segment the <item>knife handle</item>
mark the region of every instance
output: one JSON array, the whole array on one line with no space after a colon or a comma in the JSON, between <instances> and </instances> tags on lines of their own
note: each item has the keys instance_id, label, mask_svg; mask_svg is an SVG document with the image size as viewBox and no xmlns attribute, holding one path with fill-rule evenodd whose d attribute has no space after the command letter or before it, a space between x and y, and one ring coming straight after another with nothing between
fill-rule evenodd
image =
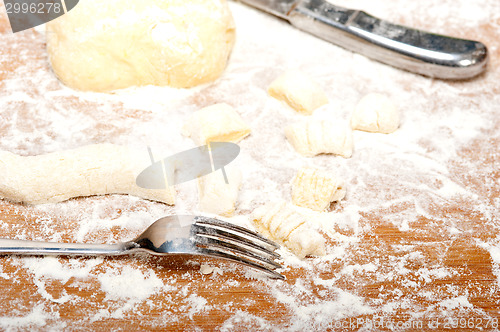
<instances>
[{"instance_id":1,"label":"knife handle","mask_svg":"<svg viewBox=\"0 0 500 332\"><path fill-rule=\"evenodd\" d=\"M390 65L427 76L444 79L466 79L476 76L486 69L488 54L486 46L480 42L455 38L426 32L387 22L372 16L362 11L342 8L321 0L304 0L299 2L289 14L288 18L291 24L321 38L350 50Z\"/></svg>"}]
</instances>

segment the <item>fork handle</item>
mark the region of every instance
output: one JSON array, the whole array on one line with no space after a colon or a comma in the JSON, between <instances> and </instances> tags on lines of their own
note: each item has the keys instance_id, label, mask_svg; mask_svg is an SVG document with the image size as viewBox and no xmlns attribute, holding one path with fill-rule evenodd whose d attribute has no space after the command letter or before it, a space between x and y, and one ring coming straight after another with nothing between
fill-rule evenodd
<instances>
[{"instance_id":1,"label":"fork handle","mask_svg":"<svg viewBox=\"0 0 500 332\"><path fill-rule=\"evenodd\" d=\"M31 255L122 255L128 253L130 249L137 247L132 242L112 244L92 244L70 243L64 243L46 242L6 239L0 239L0 254Z\"/></svg>"},{"instance_id":2,"label":"fork handle","mask_svg":"<svg viewBox=\"0 0 500 332\"><path fill-rule=\"evenodd\" d=\"M486 46L480 42L455 38L422 31L403 26L390 23L372 16L362 11L343 8L331 4L323 0L303 0L288 14L288 19L292 25L326 40L384 63L403 69L428 76L444 79L466 79L477 75L485 70L488 58Z\"/></svg>"}]
</instances>

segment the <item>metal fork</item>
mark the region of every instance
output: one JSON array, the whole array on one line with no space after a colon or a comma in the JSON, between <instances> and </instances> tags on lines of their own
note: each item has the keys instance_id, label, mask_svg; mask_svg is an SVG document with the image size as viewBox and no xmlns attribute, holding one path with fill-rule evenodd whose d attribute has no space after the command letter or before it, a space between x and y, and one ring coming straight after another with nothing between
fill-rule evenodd
<instances>
[{"instance_id":1,"label":"metal fork","mask_svg":"<svg viewBox=\"0 0 500 332\"><path fill-rule=\"evenodd\" d=\"M248 229L216 219L200 216L178 215L171 215L157 220L135 239L131 241L112 244L90 244L45 242L5 239L0 239L0 254L38 255L125 255L140 251L144 251L156 255L197 255L222 258L231 261L240 263L265 273L272 278L285 279L280 273L275 271L281 267L277 261L281 256L274 251L280 246Z\"/></svg>"}]
</instances>

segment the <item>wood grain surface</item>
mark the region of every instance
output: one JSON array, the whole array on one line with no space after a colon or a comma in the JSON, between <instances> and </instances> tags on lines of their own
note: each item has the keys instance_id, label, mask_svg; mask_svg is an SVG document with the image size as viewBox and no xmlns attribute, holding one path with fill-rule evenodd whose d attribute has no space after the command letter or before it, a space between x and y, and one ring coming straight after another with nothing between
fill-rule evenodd
<instances>
[{"instance_id":1,"label":"wood grain surface","mask_svg":"<svg viewBox=\"0 0 500 332\"><path fill-rule=\"evenodd\" d=\"M429 91L434 89L433 100L426 104L430 113L439 110L440 89L457 89L459 96L478 112L488 117L490 124L464 144L457 142L455 155L444 164L450 178L475 197L456 195L444 199L430 195L423 189L394 189L393 183L369 186L365 195L380 196L380 207L361 211L356 241L342 247L345 252L337 258L324 260L308 258L306 265L290 264L284 267L285 281L249 278L244 267L216 260L173 260L160 257L142 256L97 259L83 258L0 257L0 330L73 330L96 331L170 330L174 331L251 330L358 330L364 328L370 330L498 330L500 322L500 262L492 257L492 253L500 254L500 176L499 172L500 120L500 16L495 20L476 26L459 26L450 18L449 26L439 31L465 38L480 39L489 47L490 61L487 74L466 82L440 82L407 73L394 74L409 93L416 93L412 82L429 80ZM0 200L0 228L2 237L67 242L77 241L83 222L96 214L101 218L108 213L111 222L133 211L146 213L150 210L172 213L172 208L156 203L113 195L104 197L77 198L56 206L43 207L29 206ZM32 84L20 88L32 100L77 112L95 120L95 127L81 129L74 145L97 139L102 142L130 134L129 128L121 124L147 120L150 115L142 110L125 107L118 101L109 101L110 109L98 113L101 103L65 95L51 102L43 95L47 91L56 91L63 86L55 78L42 87ZM37 72L50 73L43 36L34 30L12 34L0 3L0 92L17 84L22 76L36 77ZM0 148L28 154L33 146L45 144L36 131L54 124L36 111L37 121L30 121L32 107L26 98L10 101L11 108L0 110ZM385 198L401 194L416 197L428 196L425 213L412 218L410 231L388 221L386 216L404 215L418 208L409 200L383 205ZM85 242L121 241L137 235L140 228L128 229L116 225L104 228L95 227L95 231L83 238ZM202 88L190 101L200 107L213 102L219 85ZM432 24L410 13L391 17L398 23L417 25L431 31ZM223 275L203 275L198 271L201 263L222 267ZM130 293L107 288L109 278L117 278ZM355 230L337 225L335 231L339 236L352 237ZM496 115L479 107L484 99L497 105ZM432 152L431 137L422 137L423 154ZM369 326L365 324L382 320L402 325ZM13 141L10 135L15 127L25 139ZM142 282L136 285L120 279L121 274ZM483 9L494 8L495 0L487 0ZM336 248L337 240L328 238L329 248ZM152 291L146 287L160 282L161 286ZM135 293L144 289L148 292L144 298ZM333 212L343 210L346 205L333 207ZM54 137L61 141L65 137L54 132ZM345 273L347 267L355 268L352 273ZM404 0L393 1L403 7ZM44 266L61 270L44 270Z\"/></svg>"}]
</instances>

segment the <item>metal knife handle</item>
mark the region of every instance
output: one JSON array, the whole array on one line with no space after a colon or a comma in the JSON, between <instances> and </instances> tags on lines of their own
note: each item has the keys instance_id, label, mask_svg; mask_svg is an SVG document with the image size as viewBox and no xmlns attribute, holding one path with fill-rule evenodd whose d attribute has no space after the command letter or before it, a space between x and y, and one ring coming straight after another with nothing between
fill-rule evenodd
<instances>
[{"instance_id":1,"label":"metal knife handle","mask_svg":"<svg viewBox=\"0 0 500 332\"><path fill-rule=\"evenodd\" d=\"M361 11L342 8L321 0L304 0L299 2L288 15L290 23L303 30L343 47L392 66L424 75L444 79L466 79L476 76L486 69L488 54L486 46L480 42L449 37L422 31L386 22Z\"/></svg>"}]
</instances>

